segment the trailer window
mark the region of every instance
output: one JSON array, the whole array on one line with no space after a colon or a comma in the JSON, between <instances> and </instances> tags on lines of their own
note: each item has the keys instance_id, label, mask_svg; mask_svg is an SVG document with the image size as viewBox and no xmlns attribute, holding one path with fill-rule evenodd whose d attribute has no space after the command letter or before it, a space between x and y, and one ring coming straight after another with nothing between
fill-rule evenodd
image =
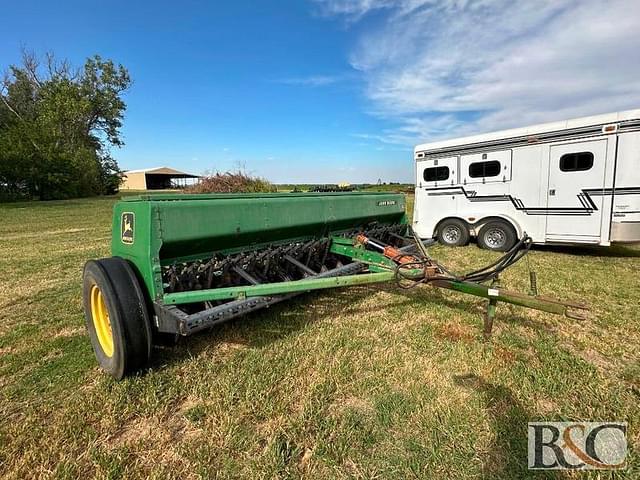
<instances>
[{"instance_id":1,"label":"trailer window","mask_svg":"<svg viewBox=\"0 0 640 480\"><path fill-rule=\"evenodd\" d=\"M471 178L475 178L494 177L499 175L501 171L501 165L499 161L486 161L484 162L477 162L469 164L469 175Z\"/></svg>"},{"instance_id":2,"label":"trailer window","mask_svg":"<svg viewBox=\"0 0 640 480\"><path fill-rule=\"evenodd\" d=\"M436 167L426 168L423 173L423 177L426 182L444 181L448 179L450 174L449 167L445 166L440 166Z\"/></svg>"},{"instance_id":3,"label":"trailer window","mask_svg":"<svg viewBox=\"0 0 640 480\"><path fill-rule=\"evenodd\" d=\"M581 152L577 153L574 153L562 155L560 159L560 170L564 172L585 171L590 169L593 167L594 159L593 153L589 152Z\"/></svg>"}]
</instances>

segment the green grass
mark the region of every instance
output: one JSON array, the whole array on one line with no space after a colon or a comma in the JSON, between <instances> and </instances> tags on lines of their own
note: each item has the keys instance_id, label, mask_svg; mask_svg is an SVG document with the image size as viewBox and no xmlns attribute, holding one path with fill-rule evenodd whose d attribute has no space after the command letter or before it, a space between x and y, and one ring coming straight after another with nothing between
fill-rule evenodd
<instances>
[{"instance_id":1,"label":"green grass","mask_svg":"<svg viewBox=\"0 0 640 480\"><path fill-rule=\"evenodd\" d=\"M526 423L535 420L627 420L630 425L630 468L617 477L639 477L640 371L639 248L540 248L530 253L531 266L538 271L540 293L568 299L585 299L593 308L592 319L580 322L500 304L492 342L483 342L481 330L483 302L475 298L425 287L403 292L387 284L311 294L185 340L174 348L156 349L151 368L141 375L116 383L98 370L84 327L80 293L81 268L87 259L108 256L112 198L60 202L0 204L0 475L9 478L234 478L450 478L555 478L555 474L532 474L526 470ZM459 249L433 248L431 253L461 272L496 258L472 245ZM528 274L525 261L504 276L504 285L526 291Z\"/></svg>"}]
</instances>

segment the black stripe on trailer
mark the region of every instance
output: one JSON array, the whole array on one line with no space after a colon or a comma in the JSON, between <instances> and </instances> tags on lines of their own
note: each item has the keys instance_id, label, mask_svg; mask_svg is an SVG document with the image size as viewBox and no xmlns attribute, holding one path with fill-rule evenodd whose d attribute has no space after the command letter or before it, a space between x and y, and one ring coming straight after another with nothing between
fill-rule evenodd
<instances>
[{"instance_id":1,"label":"black stripe on trailer","mask_svg":"<svg viewBox=\"0 0 640 480\"><path fill-rule=\"evenodd\" d=\"M459 186L457 187L443 187L425 188L429 196L434 196L457 195L464 194L467 200L473 203L510 201L516 210L521 211L529 215L556 215L579 216L588 216L599 209L591 197L594 196L629 195L640 194L640 187L604 188L581 189L581 193L577 194L581 207L526 207L521 199L508 195L477 195L475 191L466 191L463 187Z\"/></svg>"}]
</instances>

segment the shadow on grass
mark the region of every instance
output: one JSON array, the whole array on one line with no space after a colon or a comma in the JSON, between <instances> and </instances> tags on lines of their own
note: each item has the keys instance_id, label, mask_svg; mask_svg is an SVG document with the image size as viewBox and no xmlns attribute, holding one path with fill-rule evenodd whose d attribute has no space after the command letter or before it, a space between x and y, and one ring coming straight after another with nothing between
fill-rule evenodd
<instances>
[{"instance_id":1,"label":"shadow on grass","mask_svg":"<svg viewBox=\"0 0 640 480\"><path fill-rule=\"evenodd\" d=\"M369 287L355 287L347 290L343 289L326 292L310 292L259 311L235 318L229 321L188 337L180 337L174 346L160 346L154 350L150 365L153 370L163 369L197 355L210 347L214 343L242 344L253 348L263 348L284 338L296 335L310 325L318 321L335 318L347 314L356 316L364 310L357 305L381 289ZM405 307L416 303L416 297L406 297L393 302L393 307ZM365 308L367 313L384 312L391 306L387 302Z\"/></svg>"},{"instance_id":2,"label":"shadow on grass","mask_svg":"<svg viewBox=\"0 0 640 480\"><path fill-rule=\"evenodd\" d=\"M557 253L578 256L606 257L619 258L625 258L640 257L640 241L639 243L623 244L615 244L607 247L603 246L578 244L574 245L548 244L541 245L537 244L532 245L531 250L536 251ZM469 245L479 247L475 238L470 240ZM447 247L450 248L461 248L459 247ZM436 242L435 245L441 245Z\"/></svg>"},{"instance_id":3,"label":"shadow on grass","mask_svg":"<svg viewBox=\"0 0 640 480\"><path fill-rule=\"evenodd\" d=\"M468 313L477 316L478 334L482 333L484 314L487 307L487 300L460 295L447 296L438 288L404 290L388 284L382 284L375 287L355 287L327 292L314 292L303 294L295 298L256 312L241 316L189 337L180 337L176 345L156 348L150 366L154 370L163 369L197 355L215 343L241 344L254 348L263 348L271 343L296 334L315 322L347 314L355 316L365 312L368 314L388 311L389 308L407 307L426 310L430 308L443 307ZM518 324L537 330L541 329L548 330L548 326L523 315L501 315L499 309L497 321L510 324ZM397 299L390 303L381 303L362 307L360 303L379 292L393 293Z\"/></svg>"},{"instance_id":4,"label":"shadow on grass","mask_svg":"<svg viewBox=\"0 0 640 480\"><path fill-rule=\"evenodd\" d=\"M640 257L640 248L636 245L635 247L623 245L615 245L607 247L598 246L578 245L573 246L569 245L533 245L532 250L543 252L547 252L558 253L576 256L607 257L618 258L625 258Z\"/></svg>"},{"instance_id":5,"label":"shadow on grass","mask_svg":"<svg viewBox=\"0 0 640 480\"><path fill-rule=\"evenodd\" d=\"M556 471L534 472L527 469L527 424L532 418L532 412L528 411L514 395L511 390L503 385L488 382L483 378L473 374L466 374L453 376L454 383L474 391L480 396L490 421L493 434L493 442L489 449L483 462L482 473L482 478L491 479L542 478L560 478Z\"/></svg>"}]
</instances>

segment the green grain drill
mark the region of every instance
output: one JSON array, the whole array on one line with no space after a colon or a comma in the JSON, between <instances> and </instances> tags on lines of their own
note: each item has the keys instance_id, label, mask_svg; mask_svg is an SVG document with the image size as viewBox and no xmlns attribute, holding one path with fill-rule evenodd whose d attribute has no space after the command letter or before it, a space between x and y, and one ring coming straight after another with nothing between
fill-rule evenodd
<instances>
[{"instance_id":1,"label":"green grain drill","mask_svg":"<svg viewBox=\"0 0 640 480\"><path fill-rule=\"evenodd\" d=\"M283 194L159 195L126 198L115 204L112 229L112 257L87 262L84 272L83 291L87 327L99 365L117 379L146 366L155 343L163 343L209 328L233 318L268 306L307 291L371 283L395 281L404 288L426 283L490 299L485 321L485 333L489 334L496 303L502 301L559 314L575 315L571 312L584 306L540 297L507 292L497 286L498 273L524 255L530 244L525 237L497 263L463 276L454 275L428 256L423 244L414 237L407 223L404 195L389 193L287 193Z\"/></svg>"}]
</instances>

